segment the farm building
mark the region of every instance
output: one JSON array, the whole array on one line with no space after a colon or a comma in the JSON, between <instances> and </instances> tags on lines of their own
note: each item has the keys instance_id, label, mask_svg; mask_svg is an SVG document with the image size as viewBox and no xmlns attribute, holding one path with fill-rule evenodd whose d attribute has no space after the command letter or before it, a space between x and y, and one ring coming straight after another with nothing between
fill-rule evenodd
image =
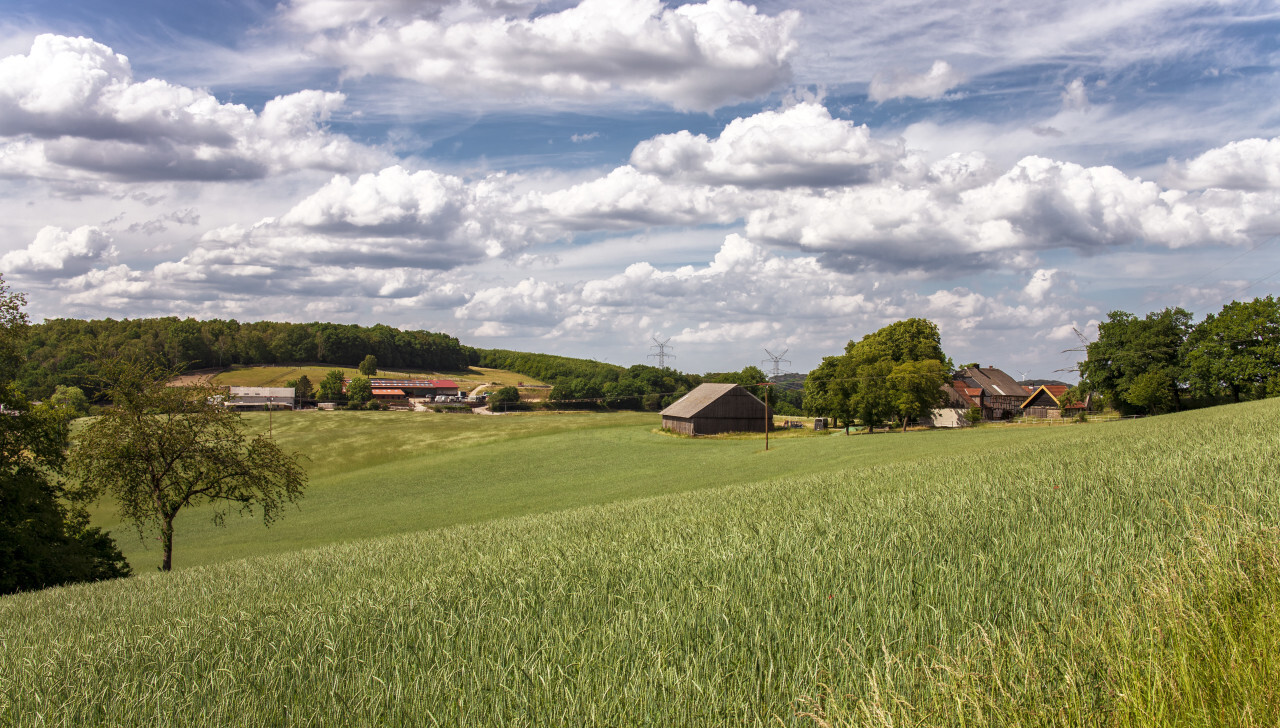
<instances>
[{"instance_id":1,"label":"farm building","mask_svg":"<svg viewBox=\"0 0 1280 728\"><path fill-rule=\"evenodd\" d=\"M1033 392L1022 404L1023 413L1027 416L1041 418L1058 418L1062 416L1061 397L1069 390L1069 385L1042 385ZM1070 416L1081 411L1087 411L1092 396L1087 396L1084 402L1077 402L1067 405L1065 409Z\"/></svg>"},{"instance_id":2,"label":"farm building","mask_svg":"<svg viewBox=\"0 0 1280 728\"><path fill-rule=\"evenodd\" d=\"M981 393L980 389L966 387L963 381L955 381L942 387L947 396L947 402L941 407L934 409L927 415L920 418L919 423L926 426L953 428L966 426L968 422L965 416L968 410L977 405L975 398Z\"/></svg>"},{"instance_id":3,"label":"farm building","mask_svg":"<svg viewBox=\"0 0 1280 728\"><path fill-rule=\"evenodd\" d=\"M379 389L397 391L400 398L411 397L415 398L424 397L432 397L440 395L451 396L456 396L459 392L458 384L451 380L409 379L405 380L395 379L371 378L369 383L377 396ZM384 393L389 396L391 392Z\"/></svg>"},{"instance_id":4,"label":"farm building","mask_svg":"<svg viewBox=\"0 0 1280 728\"><path fill-rule=\"evenodd\" d=\"M682 434L691 435L706 435L730 432L764 432L767 424L772 429L771 412L767 412L763 402L739 385L733 384L705 383L697 387L661 412L663 427Z\"/></svg>"},{"instance_id":5,"label":"farm building","mask_svg":"<svg viewBox=\"0 0 1280 728\"><path fill-rule=\"evenodd\" d=\"M956 376L956 380L964 390L978 389L979 393L976 399L977 405L981 408L984 419L989 420L1009 419L1020 413L1022 404L1031 392L1014 380L1006 373L994 367L969 367L959 371Z\"/></svg>"},{"instance_id":6,"label":"farm building","mask_svg":"<svg viewBox=\"0 0 1280 728\"><path fill-rule=\"evenodd\" d=\"M456 396L459 392L458 384L452 380L409 379L405 380L398 379L370 378L370 383L374 400L389 402L401 401L411 398L433 398L437 396ZM344 391L351 380L347 378L344 382Z\"/></svg>"},{"instance_id":7,"label":"farm building","mask_svg":"<svg viewBox=\"0 0 1280 728\"><path fill-rule=\"evenodd\" d=\"M295 389L291 387L251 387L231 386L229 390L229 397L223 401L225 406L241 410L251 410L272 408L277 409L286 407L293 410L295 403Z\"/></svg>"}]
</instances>

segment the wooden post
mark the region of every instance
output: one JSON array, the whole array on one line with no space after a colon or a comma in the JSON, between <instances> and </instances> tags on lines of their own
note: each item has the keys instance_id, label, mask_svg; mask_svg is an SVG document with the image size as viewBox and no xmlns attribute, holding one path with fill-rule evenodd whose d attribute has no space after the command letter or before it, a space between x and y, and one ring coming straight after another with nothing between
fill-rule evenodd
<instances>
[{"instance_id":1,"label":"wooden post","mask_svg":"<svg viewBox=\"0 0 1280 728\"><path fill-rule=\"evenodd\" d=\"M766 453L769 449L769 432L771 428L771 420L769 408L768 398L770 383L767 382L760 385L765 387L765 396L764 400L765 408L764 412L765 422L765 429Z\"/></svg>"}]
</instances>

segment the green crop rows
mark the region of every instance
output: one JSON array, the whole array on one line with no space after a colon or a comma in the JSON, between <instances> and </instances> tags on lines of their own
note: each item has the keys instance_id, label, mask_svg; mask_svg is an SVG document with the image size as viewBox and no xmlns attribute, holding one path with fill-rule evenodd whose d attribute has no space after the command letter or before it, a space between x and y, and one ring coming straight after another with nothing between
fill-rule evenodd
<instances>
[{"instance_id":1,"label":"green crop rows","mask_svg":"<svg viewBox=\"0 0 1280 728\"><path fill-rule=\"evenodd\" d=\"M1273 400L1144 420L1046 430L798 439L786 442L810 473L775 477L787 450L760 453L757 442L676 440L633 427L603 439L602 474L635 464L610 458L632 441L667 450L699 490L572 508L585 494L544 505L547 512L333 545L190 568L176 573L0 598L0 722L21 725L792 725L818 721L841 725L1274 725L1280 717L1275 654L1280 654L1280 538L1280 401ZM721 474L730 485L707 488L707 474L730 460L693 467L700 447L731 447L770 480L750 483L743 470ZM874 452L906 447L912 457L875 456ZM821 447L840 468L822 473ZM567 471L560 476L579 488L587 476ZM867 465L839 453L865 448Z\"/></svg>"}]
</instances>

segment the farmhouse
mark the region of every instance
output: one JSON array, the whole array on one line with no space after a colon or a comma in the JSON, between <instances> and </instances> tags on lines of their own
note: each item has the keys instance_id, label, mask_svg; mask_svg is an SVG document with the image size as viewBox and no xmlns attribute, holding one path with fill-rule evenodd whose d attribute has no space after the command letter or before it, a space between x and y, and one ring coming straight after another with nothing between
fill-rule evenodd
<instances>
[{"instance_id":1,"label":"farmhouse","mask_svg":"<svg viewBox=\"0 0 1280 728\"><path fill-rule=\"evenodd\" d=\"M691 435L705 435L732 432L764 432L767 425L772 430L772 411L767 411L764 403L739 385L733 384L707 383L699 386L661 412L663 427L682 434Z\"/></svg>"},{"instance_id":2,"label":"farmhouse","mask_svg":"<svg viewBox=\"0 0 1280 728\"><path fill-rule=\"evenodd\" d=\"M987 420L999 420L1011 418L1020 412L1023 402L1027 400L1028 390L1003 371L993 367L969 367L959 371L953 386L966 390L978 390L976 401L982 412L983 418Z\"/></svg>"}]
</instances>

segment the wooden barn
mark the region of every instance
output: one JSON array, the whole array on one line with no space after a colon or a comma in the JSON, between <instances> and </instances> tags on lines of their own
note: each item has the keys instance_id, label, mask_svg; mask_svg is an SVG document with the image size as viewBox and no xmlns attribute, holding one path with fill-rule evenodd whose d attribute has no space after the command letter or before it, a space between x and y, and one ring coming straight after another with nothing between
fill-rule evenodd
<instances>
[{"instance_id":1,"label":"wooden barn","mask_svg":"<svg viewBox=\"0 0 1280 728\"><path fill-rule=\"evenodd\" d=\"M663 427L678 433L689 435L706 435L733 432L764 432L767 424L772 430L772 418L763 402L739 385L731 384L706 383L699 386L661 412Z\"/></svg>"},{"instance_id":2,"label":"wooden barn","mask_svg":"<svg viewBox=\"0 0 1280 728\"><path fill-rule=\"evenodd\" d=\"M1023 414L1030 417L1045 418L1060 418L1062 413L1061 397L1069 390L1069 385L1042 385L1023 402L1022 406ZM1068 416L1088 410L1092 396L1088 396L1084 402L1076 402L1065 406Z\"/></svg>"}]
</instances>

